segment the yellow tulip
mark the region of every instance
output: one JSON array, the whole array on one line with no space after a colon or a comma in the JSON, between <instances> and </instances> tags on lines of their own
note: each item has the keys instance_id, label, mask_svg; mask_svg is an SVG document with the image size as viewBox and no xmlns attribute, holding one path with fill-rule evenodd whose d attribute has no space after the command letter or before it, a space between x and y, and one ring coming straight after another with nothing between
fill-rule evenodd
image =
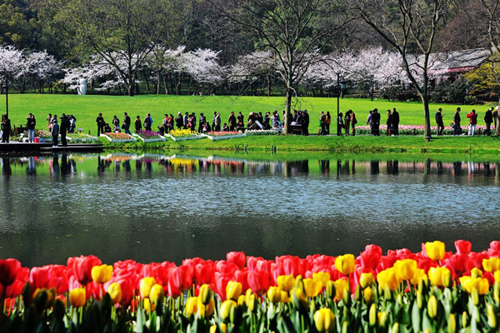
<instances>
[{"instance_id":1,"label":"yellow tulip","mask_svg":"<svg viewBox=\"0 0 500 333\"><path fill-rule=\"evenodd\" d=\"M86 301L86 290L83 288L77 288L72 290L71 290L69 294L69 298L70 302L73 307L80 307L84 305Z\"/></svg>"},{"instance_id":2,"label":"yellow tulip","mask_svg":"<svg viewBox=\"0 0 500 333\"><path fill-rule=\"evenodd\" d=\"M199 292L199 297L203 304L205 304L205 305L209 303L212 296L212 291L209 286L208 284L204 284L200 287Z\"/></svg>"},{"instance_id":3,"label":"yellow tulip","mask_svg":"<svg viewBox=\"0 0 500 333\"><path fill-rule=\"evenodd\" d=\"M296 288L291 291L292 295L292 299L293 301L293 296L294 294L298 302L299 303L294 305L296 306L299 306L305 309L306 309L309 307L309 303L307 298L303 290L299 288ZM294 302L295 304L295 299Z\"/></svg>"},{"instance_id":4,"label":"yellow tulip","mask_svg":"<svg viewBox=\"0 0 500 333\"><path fill-rule=\"evenodd\" d=\"M449 287L451 284L451 273L448 268L444 267L431 267L428 273L429 279L434 286L443 287Z\"/></svg>"},{"instance_id":5,"label":"yellow tulip","mask_svg":"<svg viewBox=\"0 0 500 333\"><path fill-rule=\"evenodd\" d=\"M348 275L353 273L354 272L355 264L355 259L354 255L350 254L345 254L347 255L339 256L337 257L334 264L337 270L343 274Z\"/></svg>"},{"instance_id":6,"label":"yellow tulip","mask_svg":"<svg viewBox=\"0 0 500 333\"><path fill-rule=\"evenodd\" d=\"M495 257L492 257L488 259L483 259L482 263L483 265L484 270L488 272L493 273L499 270L500 268L500 259Z\"/></svg>"},{"instance_id":7,"label":"yellow tulip","mask_svg":"<svg viewBox=\"0 0 500 333\"><path fill-rule=\"evenodd\" d=\"M277 281L278 287L284 291L288 291L292 290L295 284L295 277L294 279L293 275L281 275L283 276L278 276Z\"/></svg>"},{"instance_id":8,"label":"yellow tulip","mask_svg":"<svg viewBox=\"0 0 500 333\"><path fill-rule=\"evenodd\" d=\"M381 288L385 290L386 286L391 290L393 291L397 289L400 283L400 281L396 275L396 271L394 267L385 270L381 272L377 275L377 280Z\"/></svg>"},{"instance_id":9,"label":"yellow tulip","mask_svg":"<svg viewBox=\"0 0 500 333\"><path fill-rule=\"evenodd\" d=\"M370 304L372 301L373 297L373 293L371 287L368 287L364 289L363 293L363 297L365 301L366 304Z\"/></svg>"},{"instance_id":10,"label":"yellow tulip","mask_svg":"<svg viewBox=\"0 0 500 333\"><path fill-rule=\"evenodd\" d=\"M91 271L91 275L94 282L102 284L110 281L112 276L113 268L113 266L107 265L102 265L100 266L94 266Z\"/></svg>"},{"instance_id":11,"label":"yellow tulip","mask_svg":"<svg viewBox=\"0 0 500 333\"><path fill-rule=\"evenodd\" d=\"M385 326L387 322L388 316L386 312L385 311L377 313L378 321L379 328L380 327L385 327Z\"/></svg>"},{"instance_id":12,"label":"yellow tulip","mask_svg":"<svg viewBox=\"0 0 500 333\"><path fill-rule=\"evenodd\" d=\"M290 301L288 292L281 290L281 295L280 299L281 303L288 303Z\"/></svg>"},{"instance_id":13,"label":"yellow tulip","mask_svg":"<svg viewBox=\"0 0 500 333\"><path fill-rule=\"evenodd\" d=\"M219 327L222 332L222 333L226 333L227 329L227 328L226 324L221 322ZM210 333L216 333L217 331L217 325L212 325L210 328Z\"/></svg>"},{"instance_id":14,"label":"yellow tulip","mask_svg":"<svg viewBox=\"0 0 500 333\"><path fill-rule=\"evenodd\" d=\"M151 303L149 299L150 298L145 298L144 301L144 310L148 312L154 311L154 304Z\"/></svg>"},{"instance_id":15,"label":"yellow tulip","mask_svg":"<svg viewBox=\"0 0 500 333\"><path fill-rule=\"evenodd\" d=\"M143 299L149 297L151 290L151 289L156 283L155 279L152 277L146 277L142 279L141 278L139 285L140 294Z\"/></svg>"},{"instance_id":16,"label":"yellow tulip","mask_svg":"<svg viewBox=\"0 0 500 333\"><path fill-rule=\"evenodd\" d=\"M427 308L429 317L432 318L436 317L438 308L438 304L435 295L431 295L428 301Z\"/></svg>"},{"instance_id":17,"label":"yellow tulip","mask_svg":"<svg viewBox=\"0 0 500 333\"><path fill-rule=\"evenodd\" d=\"M327 284L330 279L330 274L327 272L316 272L318 273L313 273L313 280L321 282L322 286L322 287L326 287Z\"/></svg>"},{"instance_id":18,"label":"yellow tulip","mask_svg":"<svg viewBox=\"0 0 500 333\"><path fill-rule=\"evenodd\" d=\"M213 298L211 298L208 304L205 305L205 316L207 317L211 317L213 315L215 308L215 303Z\"/></svg>"},{"instance_id":19,"label":"yellow tulip","mask_svg":"<svg viewBox=\"0 0 500 333\"><path fill-rule=\"evenodd\" d=\"M189 297L186 302L185 308L186 314L188 317L192 315L198 311L198 297Z\"/></svg>"},{"instance_id":20,"label":"yellow tulip","mask_svg":"<svg viewBox=\"0 0 500 333\"><path fill-rule=\"evenodd\" d=\"M489 288L489 283L487 279L486 278L482 278L480 277L476 278L468 276L464 276L460 277L460 282L462 286L462 288L468 292L470 294L472 294L475 289L480 295L484 295L488 292Z\"/></svg>"},{"instance_id":21,"label":"yellow tulip","mask_svg":"<svg viewBox=\"0 0 500 333\"><path fill-rule=\"evenodd\" d=\"M270 302L275 303L279 303L281 300L281 290L280 288L275 286L272 286L268 288L267 295Z\"/></svg>"},{"instance_id":22,"label":"yellow tulip","mask_svg":"<svg viewBox=\"0 0 500 333\"><path fill-rule=\"evenodd\" d=\"M492 328L496 328L497 324L497 322L496 315L492 304L487 304L487 309L488 325Z\"/></svg>"},{"instance_id":23,"label":"yellow tulip","mask_svg":"<svg viewBox=\"0 0 500 333\"><path fill-rule=\"evenodd\" d=\"M414 274L412 278L410 279L410 283L415 286L420 284L419 283L423 280L425 283L427 280L427 275L424 270L420 269L417 269Z\"/></svg>"},{"instance_id":24,"label":"yellow tulip","mask_svg":"<svg viewBox=\"0 0 500 333\"><path fill-rule=\"evenodd\" d=\"M338 300L342 299L344 294L344 290L347 290L348 294L350 290L349 281L348 281L344 279L339 279L334 282L335 290L336 296L335 294L335 299Z\"/></svg>"},{"instance_id":25,"label":"yellow tulip","mask_svg":"<svg viewBox=\"0 0 500 333\"><path fill-rule=\"evenodd\" d=\"M430 259L435 260L441 260L444 258L445 252L445 245L443 242L439 241L436 241L432 242L427 242L425 245L427 255Z\"/></svg>"},{"instance_id":26,"label":"yellow tulip","mask_svg":"<svg viewBox=\"0 0 500 333\"><path fill-rule=\"evenodd\" d=\"M229 281L226 287L226 293L227 299L237 300L240 295L241 295L242 291L242 287L241 283L232 281Z\"/></svg>"},{"instance_id":27,"label":"yellow tulip","mask_svg":"<svg viewBox=\"0 0 500 333\"><path fill-rule=\"evenodd\" d=\"M316 328L319 332L332 332L335 325L334 319L334 315L331 309L327 308L323 308L321 309L316 311L313 317L314 319L315 324Z\"/></svg>"},{"instance_id":28,"label":"yellow tulip","mask_svg":"<svg viewBox=\"0 0 500 333\"><path fill-rule=\"evenodd\" d=\"M322 283L320 281L316 281L312 279L308 278L303 280L304 288L305 293L307 297L316 297L321 291L323 287Z\"/></svg>"},{"instance_id":29,"label":"yellow tulip","mask_svg":"<svg viewBox=\"0 0 500 333\"><path fill-rule=\"evenodd\" d=\"M474 267L471 271L471 277L477 278L479 277L483 277L483 272L479 269L476 267Z\"/></svg>"},{"instance_id":30,"label":"yellow tulip","mask_svg":"<svg viewBox=\"0 0 500 333\"><path fill-rule=\"evenodd\" d=\"M116 304L120 302L122 297L122 291L121 286L117 283L113 283L108 287L107 292L109 295L113 304Z\"/></svg>"},{"instance_id":31,"label":"yellow tulip","mask_svg":"<svg viewBox=\"0 0 500 333\"><path fill-rule=\"evenodd\" d=\"M456 319L455 314L449 314L448 319L448 333L455 333L456 331Z\"/></svg>"},{"instance_id":32,"label":"yellow tulip","mask_svg":"<svg viewBox=\"0 0 500 333\"><path fill-rule=\"evenodd\" d=\"M164 296L164 290L162 286L158 284L155 284L151 289L149 296L150 300L155 304L157 304L163 302Z\"/></svg>"},{"instance_id":33,"label":"yellow tulip","mask_svg":"<svg viewBox=\"0 0 500 333\"><path fill-rule=\"evenodd\" d=\"M251 289L248 289L245 295L245 303L248 309L252 312L253 312L255 308L256 298L255 294L253 293Z\"/></svg>"},{"instance_id":34,"label":"yellow tulip","mask_svg":"<svg viewBox=\"0 0 500 333\"><path fill-rule=\"evenodd\" d=\"M496 271L494 274L494 279L496 284L500 284L500 271Z\"/></svg>"},{"instance_id":35,"label":"yellow tulip","mask_svg":"<svg viewBox=\"0 0 500 333\"><path fill-rule=\"evenodd\" d=\"M412 279L417 269L417 263L415 260L409 259L404 259L402 260L398 260L394 265L394 269L395 267L397 277L401 280L408 280Z\"/></svg>"},{"instance_id":36,"label":"yellow tulip","mask_svg":"<svg viewBox=\"0 0 500 333\"><path fill-rule=\"evenodd\" d=\"M377 321L377 311L375 303L373 303L370 308L369 315L369 322L370 326L375 326L375 325Z\"/></svg>"},{"instance_id":37,"label":"yellow tulip","mask_svg":"<svg viewBox=\"0 0 500 333\"><path fill-rule=\"evenodd\" d=\"M362 288L365 288L370 286L373 285L375 279L372 273L362 273L360 277L360 284Z\"/></svg>"},{"instance_id":38,"label":"yellow tulip","mask_svg":"<svg viewBox=\"0 0 500 333\"><path fill-rule=\"evenodd\" d=\"M220 309L220 316L222 320L224 320L228 319L231 313L231 310L237 306L236 302L235 302L232 300L227 300L223 302Z\"/></svg>"}]
</instances>

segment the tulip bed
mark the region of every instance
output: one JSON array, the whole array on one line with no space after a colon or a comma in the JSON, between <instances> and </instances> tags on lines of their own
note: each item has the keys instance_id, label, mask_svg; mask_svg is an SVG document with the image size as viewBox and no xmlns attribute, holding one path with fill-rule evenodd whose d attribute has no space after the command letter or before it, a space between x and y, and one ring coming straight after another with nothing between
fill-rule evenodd
<instances>
[{"instance_id":1,"label":"tulip bed","mask_svg":"<svg viewBox=\"0 0 500 333\"><path fill-rule=\"evenodd\" d=\"M45 332L255 332L497 332L500 313L500 242L492 242L488 251L472 252L470 241L455 241L456 252L445 252L445 244L437 241L423 244L421 252L413 253L406 249L388 251L384 256L380 247L371 244L356 257L351 254L337 256L315 255L302 258L291 256L277 257L273 260L247 256L241 252L228 252L226 260L214 261L197 258L184 260L179 266L169 262L144 264L129 260L105 265L95 256L69 258L66 265L51 265L29 269L21 267L20 262L14 259L0 260L0 279L3 310L0 314L0 331L5 332L32 331Z\"/></svg>"},{"instance_id":2,"label":"tulip bed","mask_svg":"<svg viewBox=\"0 0 500 333\"><path fill-rule=\"evenodd\" d=\"M425 126L407 125L399 125L398 131L400 135L423 135L425 132ZM371 134L371 130L370 126L356 126L356 134L363 135L367 135ZM443 135L454 135L454 129L451 127L445 127L443 131ZM387 125L380 125L380 135L387 135ZM478 135L486 130L486 126L476 126L476 135ZM467 135L469 127L467 126L461 126L462 132ZM437 133L437 126L431 126L432 133Z\"/></svg>"}]
</instances>

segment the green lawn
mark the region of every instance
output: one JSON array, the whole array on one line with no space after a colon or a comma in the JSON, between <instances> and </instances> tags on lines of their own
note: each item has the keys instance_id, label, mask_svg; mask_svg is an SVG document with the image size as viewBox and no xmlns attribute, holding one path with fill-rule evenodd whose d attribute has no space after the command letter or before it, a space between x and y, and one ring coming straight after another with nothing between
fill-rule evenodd
<instances>
[{"instance_id":1,"label":"green lawn","mask_svg":"<svg viewBox=\"0 0 500 333\"><path fill-rule=\"evenodd\" d=\"M146 113L151 113L154 121L154 128L161 123L164 113L171 113L175 116L177 112L194 112L198 115L203 112L211 122L213 111L220 112L224 123L231 111L242 112L246 117L250 111L263 112L284 109L284 97L214 96L186 96L142 95L133 97L117 96L92 96L33 94L15 94L9 96L9 115L14 125L25 124L28 113L33 112L37 118L39 128L46 128L45 118L49 112L53 114L73 114L77 119L77 127L84 128L86 133L90 130L92 134L96 134L95 118L99 112L103 113L105 120L111 123L113 115L117 115L122 122L124 112L128 112L133 119L138 115L143 119ZM340 108L342 112L352 109L356 113L358 120L358 125L364 125L369 111L377 107L382 114L382 124L386 121L385 110L396 107L400 114L402 124L409 125L423 125L423 112L421 103L392 102L345 98L340 101ZM336 98L301 98L295 107L299 109L308 109L311 116L310 133L316 133L320 111L330 111L334 119L336 114ZM431 109L432 122L434 126L433 116L438 107L442 107L445 115L445 124L450 122L457 105L446 105L432 104ZM483 124L482 119L487 107L483 106L462 106L464 119L467 111L475 107L479 114L479 125ZM0 94L0 112L5 114L5 96Z\"/></svg>"}]
</instances>

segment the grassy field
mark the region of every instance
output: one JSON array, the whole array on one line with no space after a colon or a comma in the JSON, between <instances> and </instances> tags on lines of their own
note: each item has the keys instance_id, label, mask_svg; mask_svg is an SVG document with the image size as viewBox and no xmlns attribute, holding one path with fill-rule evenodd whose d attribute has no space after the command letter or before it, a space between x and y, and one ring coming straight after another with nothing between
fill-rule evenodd
<instances>
[{"instance_id":1,"label":"grassy field","mask_svg":"<svg viewBox=\"0 0 500 333\"><path fill-rule=\"evenodd\" d=\"M112 144L106 141L102 140L106 147L129 150L144 150L153 149L163 151L223 151L272 152L276 146L276 152L283 153L318 152L381 153L416 153L429 155L434 154L448 153L466 155L498 155L500 151L500 137L486 137L480 136L470 137L464 136L458 137L448 136L431 139L431 142L427 142L420 136L381 137L359 136L354 137L318 136L251 136L249 137L216 141L205 139L176 142L170 140L158 143L120 143Z\"/></svg>"},{"instance_id":2,"label":"grassy field","mask_svg":"<svg viewBox=\"0 0 500 333\"><path fill-rule=\"evenodd\" d=\"M76 115L78 128L83 128L86 133L90 130L95 135L97 131L95 121L98 113L102 112L106 121L110 123L115 114L122 121L124 112L128 112L133 119L138 115L143 119L146 113L151 113L154 121L153 128L160 124L165 113L171 113L175 115L179 112L195 112L198 116L202 111L211 122L213 111L220 112L225 123L231 111L242 112L246 117L250 111L263 112L284 109L284 97L214 96L186 96L142 95L133 97L117 96L93 96L30 94L15 94L9 96L9 115L14 125L25 124L29 112L34 113L38 122L37 127L45 130L47 113L58 114L64 113ZM421 103L390 102L383 100L375 101L345 98L340 101L340 108L342 112L352 109L356 113L358 120L358 125L364 125L369 111L377 107L382 114L382 124L386 119L385 110L395 107L399 110L402 125L423 125L424 120ZM336 98L301 98L294 107L298 109L307 109L311 115L310 133L317 133L318 128L317 123L321 111L330 111L334 119L336 114ZM434 126L433 116L436 110L442 106L445 117L445 124L450 123L457 105L447 105L433 104L431 108L432 122ZM475 107L479 114L479 125L483 124L482 118L488 106L462 106L464 119L467 111ZM5 114L5 96L0 94L0 112Z\"/></svg>"}]
</instances>

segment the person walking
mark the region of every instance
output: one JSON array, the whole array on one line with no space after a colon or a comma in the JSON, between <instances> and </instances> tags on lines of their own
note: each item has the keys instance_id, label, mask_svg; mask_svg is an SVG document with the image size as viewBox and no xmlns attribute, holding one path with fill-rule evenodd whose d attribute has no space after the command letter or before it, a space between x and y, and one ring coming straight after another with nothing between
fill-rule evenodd
<instances>
[{"instance_id":1,"label":"person walking","mask_svg":"<svg viewBox=\"0 0 500 333\"><path fill-rule=\"evenodd\" d=\"M63 113L60 119L61 120L61 124L60 125L59 130L61 137L61 145L63 146L67 146L67 142L66 137L67 131L69 127L69 121L66 115Z\"/></svg>"},{"instance_id":2,"label":"person walking","mask_svg":"<svg viewBox=\"0 0 500 333\"><path fill-rule=\"evenodd\" d=\"M309 131L310 117L307 110L304 110L303 115L303 123L302 134L305 136L309 136ZM279 122L279 119L278 120Z\"/></svg>"},{"instance_id":3,"label":"person walking","mask_svg":"<svg viewBox=\"0 0 500 333\"><path fill-rule=\"evenodd\" d=\"M220 132L221 130L221 118L220 113L217 113L214 119L215 121L215 126L214 131L216 132Z\"/></svg>"},{"instance_id":4,"label":"person walking","mask_svg":"<svg viewBox=\"0 0 500 333\"><path fill-rule=\"evenodd\" d=\"M124 117L123 124L122 126L126 134L127 134L131 135L132 133L130 131L131 120L130 116L128 116L127 112L124 112Z\"/></svg>"},{"instance_id":5,"label":"person walking","mask_svg":"<svg viewBox=\"0 0 500 333\"><path fill-rule=\"evenodd\" d=\"M369 134L372 135L373 135L373 130L371 122L372 118L373 111L371 110L368 115L366 121L367 125L370 127Z\"/></svg>"},{"instance_id":6,"label":"person walking","mask_svg":"<svg viewBox=\"0 0 500 333\"><path fill-rule=\"evenodd\" d=\"M142 122L140 118L140 116L137 116L134 125L135 123L135 131L137 132L141 130L142 128Z\"/></svg>"},{"instance_id":7,"label":"person walking","mask_svg":"<svg viewBox=\"0 0 500 333\"><path fill-rule=\"evenodd\" d=\"M453 121L454 135L454 136L461 135L462 133L461 125L460 124L461 120L460 113L461 110L460 107L458 107L454 115Z\"/></svg>"},{"instance_id":8,"label":"person walking","mask_svg":"<svg viewBox=\"0 0 500 333\"><path fill-rule=\"evenodd\" d=\"M484 119L486 126L486 130L484 131L484 135L491 135L491 125L493 121L493 108L489 108L486 112L484 118Z\"/></svg>"},{"instance_id":9,"label":"person walking","mask_svg":"<svg viewBox=\"0 0 500 333\"><path fill-rule=\"evenodd\" d=\"M217 112L214 111L213 113L212 126L213 131L216 131L216 124Z\"/></svg>"},{"instance_id":10,"label":"person walking","mask_svg":"<svg viewBox=\"0 0 500 333\"><path fill-rule=\"evenodd\" d=\"M470 136L474 136L476 128L478 115L477 116L476 112L474 108L470 113L467 114L467 118L469 118L469 128L468 135Z\"/></svg>"},{"instance_id":11,"label":"person walking","mask_svg":"<svg viewBox=\"0 0 500 333\"><path fill-rule=\"evenodd\" d=\"M355 129L355 127L357 123L357 119L355 113L351 110L349 110L351 114L350 115L352 131L352 135L355 136L356 127Z\"/></svg>"},{"instance_id":12,"label":"person walking","mask_svg":"<svg viewBox=\"0 0 500 333\"><path fill-rule=\"evenodd\" d=\"M392 115L390 110L387 110L387 119L386 123L387 129L387 136L390 136L392 132Z\"/></svg>"},{"instance_id":13,"label":"person walking","mask_svg":"<svg viewBox=\"0 0 500 333\"><path fill-rule=\"evenodd\" d=\"M186 129L188 128L189 119L188 112L185 112L184 116L183 117L183 128Z\"/></svg>"},{"instance_id":14,"label":"person walking","mask_svg":"<svg viewBox=\"0 0 500 333\"><path fill-rule=\"evenodd\" d=\"M392 123L391 132L393 136L398 136L399 134L399 130L400 116L396 109L397 108L393 108L392 113Z\"/></svg>"},{"instance_id":15,"label":"person walking","mask_svg":"<svg viewBox=\"0 0 500 333\"><path fill-rule=\"evenodd\" d=\"M68 115L69 127L68 133L74 133L76 126L76 117L75 119L74 115L70 115L69 117Z\"/></svg>"},{"instance_id":16,"label":"person walking","mask_svg":"<svg viewBox=\"0 0 500 333\"><path fill-rule=\"evenodd\" d=\"M151 131L152 127L152 123L153 123L150 113L147 113L146 118L144 120L144 130L147 131Z\"/></svg>"},{"instance_id":17,"label":"person walking","mask_svg":"<svg viewBox=\"0 0 500 333\"><path fill-rule=\"evenodd\" d=\"M179 131L182 127L183 129L183 117L181 113L182 112L178 112L178 116L175 119L176 126Z\"/></svg>"},{"instance_id":18,"label":"person walking","mask_svg":"<svg viewBox=\"0 0 500 333\"><path fill-rule=\"evenodd\" d=\"M319 122L319 135L325 135L326 133L326 116L324 112L325 111L321 111Z\"/></svg>"},{"instance_id":19,"label":"person walking","mask_svg":"<svg viewBox=\"0 0 500 333\"><path fill-rule=\"evenodd\" d=\"M327 111L326 116L326 127L325 125L326 134L329 135L330 133L331 116L329 111Z\"/></svg>"},{"instance_id":20,"label":"person walking","mask_svg":"<svg viewBox=\"0 0 500 333\"><path fill-rule=\"evenodd\" d=\"M229 117L228 118L228 123L229 129L230 131L234 131L236 127L236 118L234 112L235 111L231 111L231 113Z\"/></svg>"},{"instance_id":21,"label":"person walking","mask_svg":"<svg viewBox=\"0 0 500 333\"><path fill-rule=\"evenodd\" d=\"M372 127L372 131L374 136L380 136L380 132L379 128L380 124L380 119L381 117L379 112L378 114L378 109L374 109L372 113L371 123Z\"/></svg>"},{"instance_id":22,"label":"person walking","mask_svg":"<svg viewBox=\"0 0 500 333\"><path fill-rule=\"evenodd\" d=\"M51 121L52 126L51 127L51 133L53 141L53 147L57 147L58 145L59 126L57 122L57 115L54 115L54 116Z\"/></svg>"},{"instance_id":23,"label":"person walking","mask_svg":"<svg viewBox=\"0 0 500 333\"><path fill-rule=\"evenodd\" d=\"M337 117L337 136L341 136L342 134L342 128L344 128L343 115L342 111L341 113L340 111Z\"/></svg>"},{"instance_id":24,"label":"person walking","mask_svg":"<svg viewBox=\"0 0 500 333\"><path fill-rule=\"evenodd\" d=\"M442 108L441 109L440 107L436 113L435 118L437 126L437 136L442 136L443 134L444 126Z\"/></svg>"},{"instance_id":25,"label":"person walking","mask_svg":"<svg viewBox=\"0 0 500 333\"><path fill-rule=\"evenodd\" d=\"M350 110L346 112L344 119L344 123L345 135L348 136L349 136L350 126L351 119L350 114Z\"/></svg>"},{"instance_id":26,"label":"person walking","mask_svg":"<svg viewBox=\"0 0 500 333\"><path fill-rule=\"evenodd\" d=\"M31 113L29 113L29 115L27 119L27 123L26 127L28 132L28 141L29 143L33 143L34 139L35 129L36 124L36 120L33 114Z\"/></svg>"},{"instance_id":27,"label":"person walking","mask_svg":"<svg viewBox=\"0 0 500 333\"><path fill-rule=\"evenodd\" d=\"M98 129L97 136L99 137L101 133L102 135L104 132L104 127L106 123L102 115L102 113L99 113L98 118L97 116L96 121Z\"/></svg>"}]
</instances>

